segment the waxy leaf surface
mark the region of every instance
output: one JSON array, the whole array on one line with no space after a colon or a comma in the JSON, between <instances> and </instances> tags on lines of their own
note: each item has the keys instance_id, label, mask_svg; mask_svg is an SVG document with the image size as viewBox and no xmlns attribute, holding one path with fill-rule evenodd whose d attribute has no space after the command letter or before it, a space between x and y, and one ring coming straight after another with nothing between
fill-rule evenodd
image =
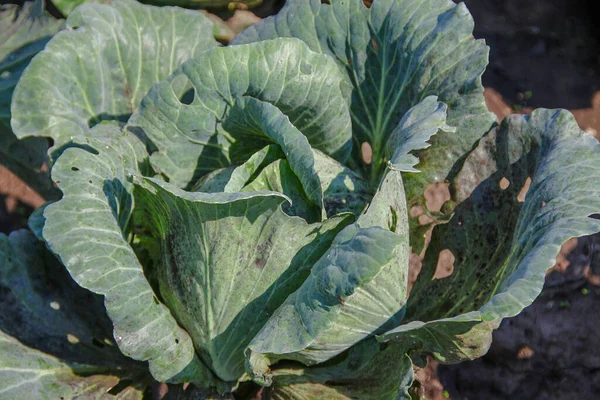
<instances>
[{"instance_id":1,"label":"waxy leaf surface","mask_svg":"<svg viewBox=\"0 0 600 400\"><path fill-rule=\"evenodd\" d=\"M80 398L91 399L141 399L148 382L147 366L123 356L112 341L111 323L106 314L101 297L93 294L77 285L58 261L31 232L23 230L12 232L8 237L0 233L0 399L34 399L47 400ZM114 396L108 393L121 380L127 380L133 383L121 387L119 393Z\"/></svg>"},{"instance_id":2,"label":"waxy leaf surface","mask_svg":"<svg viewBox=\"0 0 600 400\"><path fill-rule=\"evenodd\" d=\"M311 269L310 275L298 290L291 294L277 310L248 347L250 366L257 379L270 380L268 366L281 359L295 360L310 365L326 361L373 334L401 310L404 291L391 279L386 279L394 276L393 256L396 248L408 239L379 227L361 228L354 224L347 227L338 234L328 250Z\"/></svg>"},{"instance_id":3,"label":"waxy leaf surface","mask_svg":"<svg viewBox=\"0 0 600 400\"><path fill-rule=\"evenodd\" d=\"M165 78L184 61L205 50L218 45L212 36L212 24L202 13L170 7L162 8L144 5L132 0L116 0L109 4L87 3L76 9L66 21L66 29L55 36L32 62L15 89L12 106L12 128L19 138L33 136L52 137L55 146L61 146L86 133L89 128L104 120L115 120L125 122L137 107L148 90L153 84Z\"/></svg>"},{"instance_id":4,"label":"waxy leaf surface","mask_svg":"<svg viewBox=\"0 0 600 400\"><path fill-rule=\"evenodd\" d=\"M331 55L346 72L346 80L352 87L350 112L352 117L354 143L352 160L376 188L386 165L385 150L387 141L405 113L428 96L433 95L448 105L448 125L456 127L456 132L442 132L433 138L431 147L418 152L420 174L405 175L406 196L409 208L418 205L425 207L424 190L428 184L445 181L458 159L470 150L474 142L490 128L495 119L487 110L482 94L481 75L487 63L488 47L472 37L473 21L463 3L457 5L448 0L375 0L368 9L361 0L332 0L329 5L317 0L290 0L276 16L267 18L243 32L234 39L233 44L248 43L280 37L295 37L304 41L312 50ZM423 244L425 228L419 226L416 220L411 220L411 243L417 252ZM371 146L372 162L367 164L362 160L361 145L366 142Z\"/></svg>"},{"instance_id":5,"label":"waxy leaf surface","mask_svg":"<svg viewBox=\"0 0 600 400\"><path fill-rule=\"evenodd\" d=\"M145 162L147 155L143 143L132 135L121 132L120 128L109 124L101 124L94 128L89 137L80 139L86 148L73 147L66 149L56 162L52 171L52 177L64 194L61 200L48 206L44 211L45 223L42 234L50 249L57 254L77 283L95 293L104 295L107 312L114 325L114 337L121 351L126 355L138 360L148 361L151 372L157 380L165 381L173 378L184 370L182 379L190 379L200 384L211 381L208 372L204 374L199 361L195 356L191 340L186 332L178 326L168 309L158 301L128 240L132 233L131 219L135 204L133 196L133 185L128 179L128 174L148 171ZM194 376L186 376L191 371L196 371Z\"/></svg>"},{"instance_id":6,"label":"waxy leaf surface","mask_svg":"<svg viewBox=\"0 0 600 400\"><path fill-rule=\"evenodd\" d=\"M344 92L348 89L336 64L330 57L313 52L298 39L278 39L247 45L212 49L185 63L168 79L153 87L129 122L131 127L141 128L158 150L150 156L153 167L168 177L171 183L183 188L191 187L201 176L220 168L245 160L236 158L236 129L246 130L257 124L241 116L238 127L232 119L224 123L228 109L235 113L236 101L243 96L270 103L282 113L296 129L306 136L311 146L341 160L348 158L351 144L351 124ZM257 150L269 143L262 143ZM271 122L259 121L259 125Z\"/></svg>"},{"instance_id":7,"label":"waxy leaf surface","mask_svg":"<svg viewBox=\"0 0 600 400\"><path fill-rule=\"evenodd\" d=\"M348 214L328 219L322 223L308 224L303 219L286 215L281 208L286 196L273 192L212 193L185 192L170 184L146 178L140 180L135 196L144 211L150 233L161 245L160 257L155 266L162 298L191 337L198 352L205 363L224 381L236 381L244 373L244 349L285 298L300 286L309 273L312 266L330 246L336 234L352 221L352 216Z\"/></svg>"}]
</instances>

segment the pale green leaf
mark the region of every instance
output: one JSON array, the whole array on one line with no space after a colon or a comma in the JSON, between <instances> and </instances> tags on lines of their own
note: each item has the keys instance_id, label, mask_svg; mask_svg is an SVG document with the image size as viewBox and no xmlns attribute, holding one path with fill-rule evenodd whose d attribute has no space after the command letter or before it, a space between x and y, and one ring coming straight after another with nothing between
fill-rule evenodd
<instances>
[{"instance_id":1,"label":"pale green leaf","mask_svg":"<svg viewBox=\"0 0 600 400\"><path fill-rule=\"evenodd\" d=\"M425 207L424 190L428 184L442 182L449 176L454 165L491 126L496 119L486 108L482 92L481 75L487 63L488 47L472 37L473 21L463 2L457 5L449 0L375 0L368 9L361 0L333 0L329 2L297 0L290 0L276 16L267 18L243 32L234 39L233 44L249 43L279 37L295 37L304 41L312 50L331 55L346 72L346 81L352 84L351 108L354 142L353 162L370 181L373 188L377 186L385 166L385 146L388 139L406 112L427 97L433 95L448 105L448 125L456 127L456 132L442 132L434 137L429 148L417 152L421 174L405 175L405 186L409 208L418 205ZM424 242L423 233L415 220L411 220L411 245L418 251ZM369 143L373 154L372 163L366 165L361 158L361 145L365 142Z\"/></svg>"},{"instance_id":2,"label":"pale green leaf","mask_svg":"<svg viewBox=\"0 0 600 400\"><path fill-rule=\"evenodd\" d=\"M89 128L104 120L126 121L152 85L165 78L184 61L218 44L212 37L212 24L202 13L169 7L161 8L143 5L133 0L116 0L108 4L87 3L76 9L66 21L66 29L53 37L46 47L30 64L15 89L12 107L12 128L19 138L31 136L52 137L56 148L70 142L74 137L85 134Z\"/></svg>"},{"instance_id":3,"label":"pale green leaf","mask_svg":"<svg viewBox=\"0 0 600 400\"><path fill-rule=\"evenodd\" d=\"M440 131L447 132L453 132L456 130L446 124L447 114L447 108L446 104L437 101L437 96L429 96L406 112L396 127L392 132L386 144L386 158L390 167L395 170L410 172L420 172L414 167L419 163L419 159L410 153L415 151L428 148L430 144L428 141L431 137Z\"/></svg>"},{"instance_id":4,"label":"pale green leaf","mask_svg":"<svg viewBox=\"0 0 600 400\"><path fill-rule=\"evenodd\" d=\"M29 231L21 230L7 236L0 234L0 399L33 399L48 400L82 398L89 399L141 399L148 383L147 366L122 356L112 340L111 325L103 305L102 298L78 286L63 267ZM121 391L115 396L106 392L117 385L120 380L130 380L130 384L121 387Z\"/></svg>"},{"instance_id":5,"label":"pale green leaf","mask_svg":"<svg viewBox=\"0 0 600 400\"><path fill-rule=\"evenodd\" d=\"M358 222L362 227L377 226L391 230L405 236L409 236L408 213L403 180L400 171L420 172L413 167L419 162L410 152L430 147L428 141L432 136L441 131L448 131L453 129L446 125L446 104L437 101L435 96L430 96L409 110L404 116L392 133L386 145L388 164L377 190L368 207L360 216ZM405 270L409 267L403 263L400 267Z\"/></svg>"},{"instance_id":6,"label":"pale green leaf","mask_svg":"<svg viewBox=\"0 0 600 400\"><path fill-rule=\"evenodd\" d=\"M223 190L205 190L210 192L221 191L232 193L240 191L250 182L252 177L260 173L266 166L279 159L284 157L284 154L280 147L276 145L267 145L266 147L256 152L245 162L241 165L232 169L232 172L229 178L225 183Z\"/></svg>"},{"instance_id":7,"label":"pale green leaf","mask_svg":"<svg viewBox=\"0 0 600 400\"><path fill-rule=\"evenodd\" d=\"M150 370L157 380L166 381L178 374L189 364L197 364L191 340L185 331L178 326L167 307L159 302L145 276L144 271L128 241L131 235L131 218L135 203L132 193L133 187L127 177L129 172L145 171L145 160L147 156L143 143L132 135L121 132L119 128L112 125L101 124L94 128L89 137L77 139L85 148L72 147L65 150L53 166L52 177L64 194L61 200L48 206L44 211L45 223L42 234L50 249L57 254L77 283L95 293L104 295L107 311L114 325L114 337L123 354L138 360L149 361ZM191 379L202 384L203 379L211 380L200 370L199 375Z\"/></svg>"},{"instance_id":8,"label":"pale green leaf","mask_svg":"<svg viewBox=\"0 0 600 400\"><path fill-rule=\"evenodd\" d=\"M10 105L13 91L23 71L33 57L42 50L51 37L63 27L65 21L56 19L44 11L44 1L39 0L35 1L26 1L21 8L15 4L8 4L0 6L0 122L9 128L10 116Z\"/></svg>"},{"instance_id":9,"label":"pale green leaf","mask_svg":"<svg viewBox=\"0 0 600 400\"><path fill-rule=\"evenodd\" d=\"M242 162L230 148L236 144L235 131L230 132L221 124L227 113L241 96L252 97L263 102L270 103L289 119L290 124L307 137L311 146L341 160L348 158L351 142L350 118L345 97L346 85L334 61L329 57L314 52L298 39L278 39L249 45L212 49L185 63L165 81L153 87L143 101L140 109L132 117L129 123L131 127L140 127L158 150L151 157L152 165L179 187L192 187L199 177L220 168L229 166L233 161ZM267 142L261 144L256 150L264 146Z\"/></svg>"},{"instance_id":10,"label":"pale green leaf","mask_svg":"<svg viewBox=\"0 0 600 400\"><path fill-rule=\"evenodd\" d=\"M273 162L285 156L279 147L274 145L270 145L253 154L244 164L215 171L205 176L199 182L197 190L207 192L234 192L244 190L267 190L276 191L284 194L292 200L292 208L297 209L298 201L308 203L301 195L299 183L293 184L291 179L284 184L285 178L282 173L281 165ZM355 215L362 213L372 196L368 183L350 169L332 158L313 148L314 168L320 180L326 216L331 217L347 211ZM285 204L284 209L289 213L302 216L303 212L291 211ZM306 208L303 204L302 208Z\"/></svg>"},{"instance_id":11,"label":"pale green leaf","mask_svg":"<svg viewBox=\"0 0 600 400\"><path fill-rule=\"evenodd\" d=\"M441 129L448 129L445 124L446 118L446 108L444 104L436 101L436 97L430 96L406 113L388 140L387 149L389 160L388 165L377 190L366 210L360 214L357 223L363 228L375 226L391 231L403 238L409 237L408 213L402 176L400 171L415 171L413 167L418 160L409 153L429 146L427 140ZM384 275L379 278L382 283L391 282L396 286L395 291L398 295L393 297L400 307L404 306L408 292L408 271L410 250L407 242L403 245L395 248L391 266Z\"/></svg>"},{"instance_id":12,"label":"pale green leaf","mask_svg":"<svg viewBox=\"0 0 600 400\"><path fill-rule=\"evenodd\" d=\"M288 117L272 104L248 96L244 96L237 99L223 120L223 128L229 132L236 141L231 147L232 154L245 160L262 147L261 142L266 139L279 145L285 155L291 169L298 179L305 194L309 201L316 206L319 210L323 208L323 196L320 179L315 168L315 162L312 149L306 137L292 125Z\"/></svg>"},{"instance_id":13,"label":"pale green leaf","mask_svg":"<svg viewBox=\"0 0 600 400\"><path fill-rule=\"evenodd\" d=\"M308 222L317 222L321 220L322 216L321 208L315 207L308 199L302 189L302 185L292 170L288 161L284 159L280 159L271 163L261 170L259 174L247 185L240 190L243 191L273 191L285 194L290 199L290 203L284 204L282 206L284 212L289 215L299 216Z\"/></svg>"},{"instance_id":14,"label":"pale green leaf","mask_svg":"<svg viewBox=\"0 0 600 400\"><path fill-rule=\"evenodd\" d=\"M175 6L194 9L227 9L230 4L243 4L249 7L257 6L262 3L263 0L190 0L143 0L142 3L150 4L158 6ZM62 14L66 16L70 14L79 5L90 2L110 3L110 0L53 0L53 3Z\"/></svg>"},{"instance_id":15,"label":"pale green leaf","mask_svg":"<svg viewBox=\"0 0 600 400\"><path fill-rule=\"evenodd\" d=\"M162 299L190 335L201 358L222 380L235 382L244 373L244 348L288 295L299 287L310 272L310 268L328 248L338 232L352 221L351 215L341 215L316 224L308 224L303 219L286 215L281 209L281 205L286 199L284 195L273 192L208 193L183 191L171 184L140 176L136 193L139 206L144 213L148 233L161 244L160 258L154 266Z\"/></svg>"},{"instance_id":16,"label":"pale green leaf","mask_svg":"<svg viewBox=\"0 0 600 400\"><path fill-rule=\"evenodd\" d=\"M269 381L269 366L281 359L296 360L308 365L325 361L339 354L361 340L372 335L400 312L405 291L390 279L382 279L394 267L393 258L396 247L407 243L407 238L378 227L360 228L355 224L347 227L337 235L332 245L312 268L310 275L298 290L291 294L272 316L248 347L250 367L256 379Z\"/></svg>"},{"instance_id":17,"label":"pale green leaf","mask_svg":"<svg viewBox=\"0 0 600 400\"><path fill-rule=\"evenodd\" d=\"M78 6L82 4L91 2L104 3L108 3L108 0L51 0L54 5L60 12L65 17L71 14Z\"/></svg>"},{"instance_id":18,"label":"pale green leaf","mask_svg":"<svg viewBox=\"0 0 600 400\"><path fill-rule=\"evenodd\" d=\"M372 197L372 193L367 182L349 168L319 151L314 150L315 168L320 179L324 198L324 205L327 216L331 217L339 213L348 212L357 215L361 213L369 202Z\"/></svg>"}]
</instances>

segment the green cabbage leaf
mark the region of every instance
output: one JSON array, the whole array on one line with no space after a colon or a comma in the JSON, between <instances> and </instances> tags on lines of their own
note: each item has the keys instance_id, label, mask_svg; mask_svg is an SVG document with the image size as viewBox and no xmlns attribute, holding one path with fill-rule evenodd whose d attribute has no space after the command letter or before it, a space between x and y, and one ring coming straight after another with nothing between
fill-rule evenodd
<instances>
[{"instance_id":1,"label":"green cabbage leaf","mask_svg":"<svg viewBox=\"0 0 600 400\"><path fill-rule=\"evenodd\" d=\"M529 116L511 116L496 127L482 97L481 75L487 62L487 46L472 37L473 22L464 5L445 0L376 0L367 8L360 0L288 1L280 13L242 32L230 46L219 47L212 37L211 23L199 12L148 6L125 0L106 4L84 4L70 14L66 29L53 37L22 74L12 100L12 126L17 137L51 138L51 178L63 197L35 211L30 220L31 231L0 237L0 295L19 300L1 303L0 382L14 392L29 390L40 398L108 398L147 395L151 379L171 384L171 399L250 399L259 392L271 399L409 399L414 369L428 354L445 364L483 356L501 319L516 315L536 298L561 246L569 239L599 232L600 144L580 130L571 114L561 110L537 110ZM451 199L439 210L428 210L424 193L430 184L447 185ZM412 289L408 283L410 251L424 250L423 267ZM67 278L52 286L54 275L37 275L49 264ZM80 293L95 302L72 301L58 314L55 306ZM444 277L436 273L444 257L454 260ZM420 209L432 222L420 226L413 209ZM103 325L88 327L91 317Z\"/></svg>"}]
</instances>

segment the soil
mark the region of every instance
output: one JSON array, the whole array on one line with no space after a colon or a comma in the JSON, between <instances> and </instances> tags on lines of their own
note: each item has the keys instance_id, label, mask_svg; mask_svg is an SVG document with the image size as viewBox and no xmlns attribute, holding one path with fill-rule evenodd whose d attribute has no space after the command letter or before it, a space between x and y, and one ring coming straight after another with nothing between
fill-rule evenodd
<instances>
[{"instance_id":1,"label":"soil","mask_svg":"<svg viewBox=\"0 0 600 400\"><path fill-rule=\"evenodd\" d=\"M493 343L487 355L478 360L450 366L439 366L431 359L426 368L417 371L417 378L423 385L423 395L430 400L451 398L456 400L497 399L594 399L600 391L600 336L596 334L600 311L600 235L569 241L563 248L554 268L548 273L544 290L537 300L516 317L505 320L494 334ZM475 20L475 36L486 40L491 49L490 64L483 78L488 107L501 119L510 113L531 111L534 107L565 108L573 111L582 129L600 139L600 35L596 24L600 19L594 0L465 0ZM38 195L0 166L0 232L7 232L26 226L27 215L43 201ZM269 0L257 12L262 18L281 6L282 0Z\"/></svg>"}]
</instances>

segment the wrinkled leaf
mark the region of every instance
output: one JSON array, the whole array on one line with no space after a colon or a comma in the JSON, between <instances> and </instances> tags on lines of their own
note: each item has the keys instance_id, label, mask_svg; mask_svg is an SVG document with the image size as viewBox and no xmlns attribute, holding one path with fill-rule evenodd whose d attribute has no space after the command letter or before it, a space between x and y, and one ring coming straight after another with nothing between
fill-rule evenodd
<instances>
[{"instance_id":1,"label":"wrinkled leaf","mask_svg":"<svg viewBox=\"0 0 600 400\"><path fill-rule=\"evenodd\" d=\"M287 117L293 126L305 135L312 147L342 160L348 157L351 143L350 119L342 90L345 90L342 76L331 58L313 52L301 41L294 39L278 39L249 45L213 49L185 63L165 81L153 87L143 101L140 110L133 115L129 123L142 129L158 150L150 157L153 167L167 176L171 182L182 188L191 187L199 177L220 168L229 166L236 157L229 147L235 146L235 132L227 132L227 127L221 124L228 110L234 106L238 98L244 95L271 104Z\"/></svg>"},{"instance_id":2,"label":"wrinkled leaf","mask_svg":"<svg viewBox=\"0 0 600 400\"><path fill-rule=\"evenodd\" d=\"M420 174L405 175L405 184L409 208L418 205L426 207L423 191L428 184L444 181L458 160L470 150L474 142L489 129L496 118L487 111L482 93L481 75L487 63L488 47L472 37L473 21L463 3L456 5L449 0L376 0L367 9L361 0L333 0L328 4L317 1L290 0L276 16L267 18L243 32L234 39L233 44L247 43L279 37L296 37L307 43L312 50L332 55L346 72L346 79L353 87L350 110L353 124L354 146L353 161L370 180L372 187L376 187L385 166L385 144L405 113L428 96L433 95L448 105L448 125L456 127L456 133L442 132L433 138L431 147L418 152ZM411 244L418 252L423 244L424 229L413 219L411 223ZM362 160L360 149L363 142L369 142L373 155L373 162L367 166Z\"/></svg>"},{"instance_id":3,"label":"wrinkled leaf","mask_svg":"<svg viewBox=\"0 0 600 400\"><path fill-rule=\"evenodd\" d=\"M43 214L46 220L42 234L50 249L57 254L77 283L95 293L104 295L107 311L114 325L114 337L121 351L126 355L138 360L148 361L153 376L160 381L169 380L189 365L200 365L194 354L192 343L186 332L179 327L167 308L158 301L128 240L131 234L131 217L135 204L132 194L133 188L127 177L130 172L147 171L144 163L147 155L142 142L132 135L122 133L119 128L111 125L101 124L94 128L89 137L80 140L85 143L85 149L73 147L66 149L53 167L52 177L64 194L61 200L46 207ZM200 383L211 378L199 369L198 376L186 377Z\"/></svg>"},{"instance_id":4,"label":"wrinkled leaf","mask_svg":"<svg viewBox=\"0 0 600 400\"><path fill-rule=\"evenodd\" d=\"M212 24L202 13L174 8L160 8L144 5L132 0L117 0L107 4L87 3L76 9L66 21L66 29L55 36L32 62L15 89L12 107L12 124L15 134L20 138L31 136L51 137L54 141L55 149L86 133L89 128L105 120L113 120L125 122L152 85L165 78L184 61L217 44L212 35Z\"/></svg>"},{"instance_id":5,"label":"wrinkled leaf","mask_svg":"<svg viewBox=\"0 0 600 400\"><path fill-rule=\"evenodd\" d=\"M412 342L415 349L432 353L442 362L457 362L484 354L491 340L491 332L503 318L514 316L534 301L542 289L546 271L553 266L561 245L571 238L600 232L600 221L589 217L600 212L597 172L600 168L600 146L595 139L581 131L572 115L566 111L539 109L530 116L511 116L482 139L465 161L464 167L453 182L458 197L461 201L449 223L435 228L423 264L423 268L413 289L407 305L407 324L390 331L379 338L384 341ZM448 277L432 280L440 252L445 249L451 251L455 258L454 272ZM518 199L527 177L531 177L531 184L523 203ZM503 177L510 183L507 188L500 185Z\"/></svg>"},{"instance_id":6,"label":"wrinkled leaf","mask_svg":"<svg viewBox=\"0 0 600 400\"><path fill-rule=\"evenodd\" d=\"M87 399L141 399L144 391L149 383L146 366L125 357L119 352L112 340L111 325L103 305L102 298L78 286L63 267L29 231L21 230L7 236L0 234L0 399L36 398L41 400L70 399L83 397ZM115 397L106 393L118 384L120 380L130 380L133 384L126 384Z\"/></svg>"},{"instance_id":7,"label":"wrinkled leaf","mask_svg":"<svg viewBox=\"0 0 600 400\"><path fill-rule=\"evenodd\" d=\"M309 276L299 289L289 296L273 315L248 347L250 367L258 380L270 381L268 366L281 359L295 360L310 365L328 360L365 338L373 334L400 311L405 291L389 278L395 275L393 258L396 247L407 243L407 238L378 227L360 228L355 224L347 227L337 235L331 246L312 268Z\"/></svg>"},{"instance_id":8,"label":"wrinkled leaf","mask_svg":"<svg viewBox=\"0 0 600 400\"><path fill-rule=\"evenodd\" d=\"M453 132L454 128L446 125L447 113L447 108L446 104L437 101L437 96L429 96L406 112L396 127L392 132L386 144L386 157L391 168L396 170L410 172L420 172L414 167L419 163L419 159L410 153L415 151L428 148L430 145L429 141L431 137L440 131L447 132Z\"/></svg>"},{"instance_id":9,"label":"wrinkled leaf","mask_svg":"<svg viewBox=\"0 0 600 400\"><path fill-rule=\"evenodd\" d=\"M185 192L170 184L142 177L135 196L144 212L150 234L161 243L161 252L156 267L161 297L190 335L201 358L223 381L236 381L244 373L244 348L286 297L300 286L314 264L330 245L337 233L353 219L350 215L342 215L318 224L308 224L302 219L286 215L280 208L286 197L274 192L211 193Z\"/></svg>"},{"instance_id":10,"label":"wrinkled leaf","mask_svg":"<svg viewBox=\"0 0 600 400\"><path fill-rule=\"evenodd\" d=\"M312 149L306 137L292 125L287 116L270 103L264 102L251 97L244 96L238 99L223 120L223 128L229 132L237 141L231 146L232 158L240 157L243 161L247 159L258 150L262 148L261 141L267 140L278 144L285 155L291 169L298 179L309 201L319 209L323 209L323 196L320 180L314 167L315 163Z\"/></svg>"},{"instance_id":11,"label":"wrinkled leaf","mask_svg":"<svg viewBox=\"0 0 600 400\"><path fill-rule=\"evenodd\" d=\"M279 147L274 145L270 145L253 154L244 164L215 171L207 175L199 181L197 190L207 192L235 192L243 190L268 190L277 191L286 195L292 200L291 206L284 205L284 210L291 215L298 215L308 219L310 205L300 190L301 186L294 177L286 173L287 165L273 162L285 156ZM351 170L332 158L313 148L314 168L320 182L326 216L331 217L344 212L349 212L355 215L360 214L371 199L372 195L367 182Z\"/></svg>"}]
</instances>

